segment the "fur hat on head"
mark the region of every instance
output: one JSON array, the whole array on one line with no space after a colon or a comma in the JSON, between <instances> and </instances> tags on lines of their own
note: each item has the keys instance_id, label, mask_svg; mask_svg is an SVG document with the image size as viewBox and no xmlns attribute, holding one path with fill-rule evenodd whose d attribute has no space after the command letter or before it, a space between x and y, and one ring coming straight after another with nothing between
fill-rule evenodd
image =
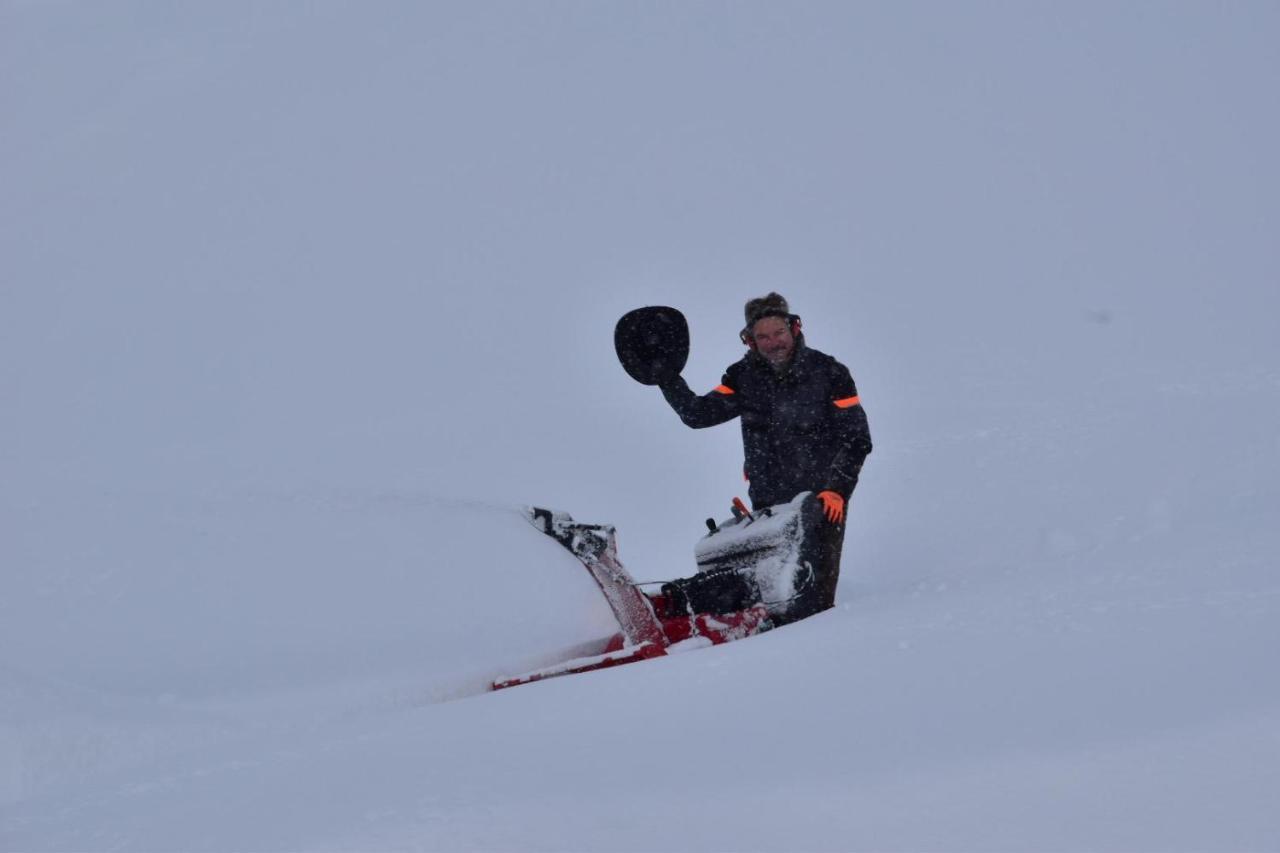
<instances>
[{"instance_id":1,"label":"fur hat on head","mask_svg":"<svg viewBox=\"0 0 1280 853\"><path fill-rule=\"evenodd\" d=\"M765 296L751 299L746 303L744 311L747 329L751 329L761 318L773 316L787 318L790 314L789 306L785 298L776 292L771 292Z\"/></svg>"}]
</instances>

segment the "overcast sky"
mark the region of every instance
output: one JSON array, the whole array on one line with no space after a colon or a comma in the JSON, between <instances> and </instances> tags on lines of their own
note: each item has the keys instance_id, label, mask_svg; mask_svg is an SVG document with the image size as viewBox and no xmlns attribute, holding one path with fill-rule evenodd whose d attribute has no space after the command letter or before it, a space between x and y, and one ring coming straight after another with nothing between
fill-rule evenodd
<instances>
[{"instance_id":1,"label":"overcast sky","mask_svg":"<svg viewBox=\"0 0 1280 853\"><path fill-rule=\"evenodd\" d=\"M810 343L850 365L867 405L877 446L866 476L883 488L916 475L900 448L969 404L1040 388L1068 400L1124 362L1177 376L1208 362L1276 372L1280 129L1280 6L1272 2L1192 3L10 3L0 5L0 461L5 498L99 488L171 490L365 489L557 504L588 518L675 531L670 551L640 555L655 562L686 551L701 523L742 489L736 426L694 434L681 426L655 391L632 384L612 357L612 323L639 304L674 304L689 315L694 340L686 378L705 391L743 351L736 338L744 300L777 288L804 318ZM954 387L947 366L984 364L987 386Z\"/></svg>"}]
</instances>

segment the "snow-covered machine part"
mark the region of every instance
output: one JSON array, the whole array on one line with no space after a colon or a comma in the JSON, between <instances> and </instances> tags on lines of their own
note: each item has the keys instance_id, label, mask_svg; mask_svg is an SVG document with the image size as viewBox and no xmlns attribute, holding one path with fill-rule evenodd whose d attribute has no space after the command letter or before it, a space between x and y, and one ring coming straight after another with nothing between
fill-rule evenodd
<instances>
[{"instance_id":1,"label":"snow-covered machine part","mask_svg":"<svg viewBox=\"0 0 1280 853\"><path fill-rule=\"evenodd\" d=\"M699 574L735 571L749 579L759 592L761 602L772 616L784 615L803 586L811 581L814 556L809 535L814 523L804 509L811 492L802 492L788 503L762 509L748 515L736 513L700 540L694 549Z\"/></svg>"},{"instance_id":2,"label":"snow-covered machine part","mask_svg":"<svg viewBox=\"0 0 1280 853\"><path fill-rule=\"evenodd\" d=\"M669 653L722 643L754 635L770 627L769 614L763 605L751 602L724 613L657 614L651 599L642 592L617 556L615 527L608 525L577 523L567 513L530 506L523 511L533 526L553 538L578 558L593 577L618 621L620 632L609 639L601 653L567 661L517 676L493 681L495 690L563 675L586 672L663 656Z\"/></svg>"},{"instance_id":3,"label":"snow-covered machine part","mask_svg":"<svg viewBox=\"0 0 1280 853\"><path fill-rule=\"evenodd\" d=\"M665 655L670 642L648 599L639 589L617 556L616 529L611 525L577 523L568 513L537 507L525 507L524 514L533 526L554 539L568 550L587 568L607 601L619 625L620 633L610 640L601 654L574 659L513 677L495 680L492 685L494 690L535 682L558 676L596 670Z\"/></svg>"},{"instance_id":4,"label":"snow-covered machine part","mask_svg":"<svg viewBox=\"0 0 1280 853\"><path fill-rule=\"evenodd\" d=\"M618 622L628 646L638 646L644 643L666 645L661 627L647 598L637 588L634 580L618 558L615 526L576 523L568 513L535 507L527 507L524 511L533 526L557 540L585 565L604 595Z\"/></svg>"}]
</instances>

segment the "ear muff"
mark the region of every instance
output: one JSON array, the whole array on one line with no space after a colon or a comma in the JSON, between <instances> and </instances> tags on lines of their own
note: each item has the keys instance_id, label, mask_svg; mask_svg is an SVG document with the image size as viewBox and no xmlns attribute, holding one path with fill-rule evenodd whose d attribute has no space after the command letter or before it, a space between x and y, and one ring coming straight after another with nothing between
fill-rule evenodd
<instances>
[{"instance_id":1,"label":"ear muff","mask_svg":"<svg viewBox=\"0 0 1280 853\"><path fill-rule=\"evenodd\" d=\"M789 329L793 337L798 338L802 332L802 321L799 315L789 314L784 317L788 322ZM756 350L756 344L753 337L750 332L751 326L745 326L740 333L740 341L752 350ZM777 315L764 315L767 316L779 316Z\"/></svg>"}]
</instances>

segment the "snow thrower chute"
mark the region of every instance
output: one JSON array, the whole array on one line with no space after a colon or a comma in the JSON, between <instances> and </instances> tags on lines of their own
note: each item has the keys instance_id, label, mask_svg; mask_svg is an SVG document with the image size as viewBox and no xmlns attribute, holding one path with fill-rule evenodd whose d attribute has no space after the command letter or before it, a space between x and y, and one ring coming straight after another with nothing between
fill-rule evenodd
<instances>
[{"instance_id":1,"label":"snow thrower chute","mask_svg":"<svg viewBox=\"0 0 1280 853\"><path fill-rule=\"evenodd\" d=\"M650 585L658 588L646 594L622 564L618 555L614 526L578 523L567 513L532 506L523 511L532 525L564 546L586 567L605 597L619 625L619 632L607 641L602 652L492 683L495 690L557 676L596 670L752 636L787 621L795 603L811 584L821 518L808 491L786 504L746 514L738 512L712 529L694 548L699 572L693 576Z\"/></svg>"}]
</instances>

